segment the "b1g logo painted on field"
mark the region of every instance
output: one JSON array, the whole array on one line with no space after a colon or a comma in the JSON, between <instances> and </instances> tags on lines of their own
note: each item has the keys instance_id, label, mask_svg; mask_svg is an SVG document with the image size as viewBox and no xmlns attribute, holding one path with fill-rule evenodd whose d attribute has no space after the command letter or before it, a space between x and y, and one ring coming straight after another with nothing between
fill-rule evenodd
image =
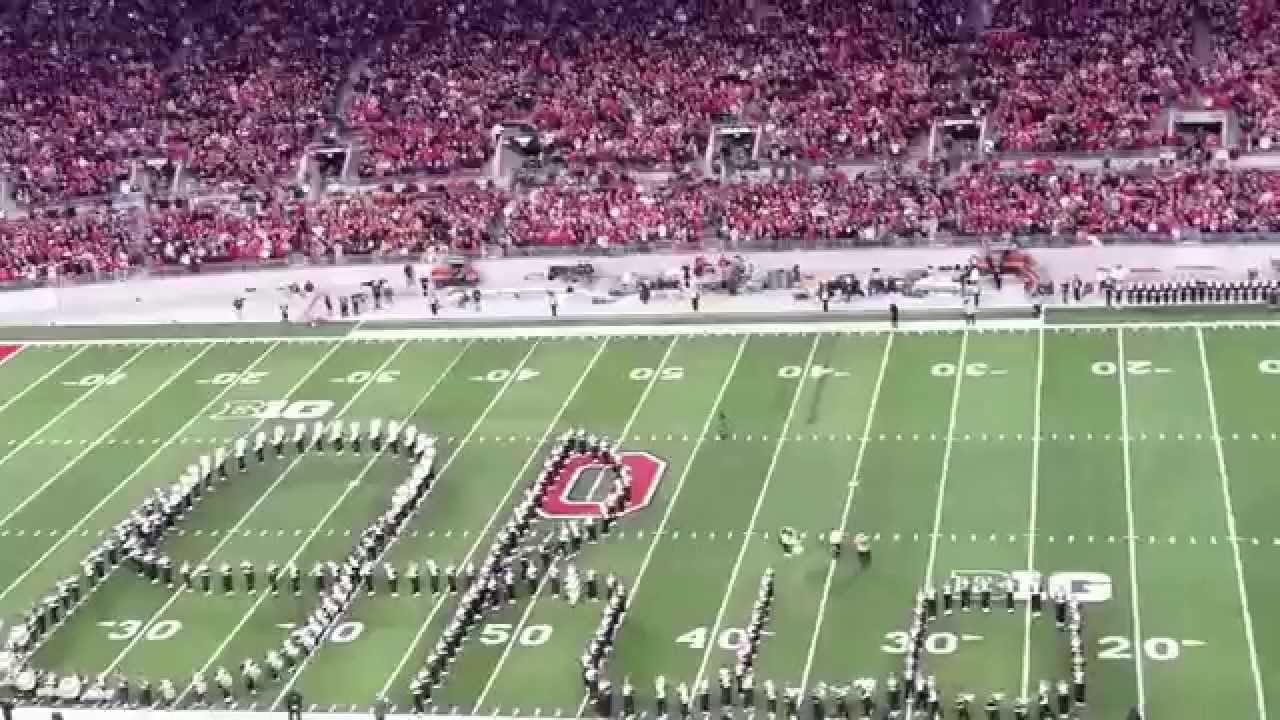
<instances>
[{"instance_id":1,"label":"b1g logo painted on field","mask_svg":"<svg viewBox=\"0 0 1280 720\"><path fill-rule=\"evenodd\" d=\"M609 465L588 455L575 455L568 460L558 476L547 490L540 511L544 517L564 519L598 517L604 515L604 503L595 499L597 489L607 492L612 485L612 478L606 476ZM632 498L621 513L625 515L650 505L666 468L666 462L651 453L643 451L622 451L619 460L629 469L632 479Z\"/></svg>"},{"instance_id":2,"label":"b1g logo painted on field","mask_svg":"<svg viewBox=\"0 0 1280 720\"><path fill-rule=\"evenodd\" d=\"M997 581L1011 580L1014 584L1015 598L1019 601L1029 601L1033 587L1042 587L1049 598L1061 591L1068 597L1083 603L1100 603L1109 601L1113 595L1112 579L1108 574L1096 572L1064 572L1052 573L1046 577L1037 571L1021 571L969 570L955 572L954 575L971 577L984 576Z\"/></svg>"},{"instance_id":3,"label":"b1g logo painted on field","mask_svg":"<svg viewBox=\"0 0 1280 720\"><path fill-rule=\"evenodd\" d=\"M294 401L284 400L236 400L226 402L221 410L211 415L210 418L216 420L254 419L261 420L289 420L296 421L317 420L327 415L333 410L334 402L329 400L298 400Z\"/></svg>"}]
</instances>

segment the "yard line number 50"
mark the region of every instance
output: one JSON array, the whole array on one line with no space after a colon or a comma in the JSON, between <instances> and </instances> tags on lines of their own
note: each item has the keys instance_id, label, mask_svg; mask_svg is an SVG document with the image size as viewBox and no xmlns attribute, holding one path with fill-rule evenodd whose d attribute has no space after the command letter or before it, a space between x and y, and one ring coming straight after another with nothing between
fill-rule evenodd
<instances>
[{"instance_id":1,"label":"yard line number 50","mask_svg":"<svg viewBox=\"0 0 1280 720\"><path fill-rule=\"evenodd\" d=\"M505 645L509 643L514 633L518 645L526 647L535 647L543 645L550 640L553 632L552 626L545 624L535 624L526 626L518 630L508 623L490 623L482 626L479 639L482 644L490 646Z\"/></svg>"}]
</instances>

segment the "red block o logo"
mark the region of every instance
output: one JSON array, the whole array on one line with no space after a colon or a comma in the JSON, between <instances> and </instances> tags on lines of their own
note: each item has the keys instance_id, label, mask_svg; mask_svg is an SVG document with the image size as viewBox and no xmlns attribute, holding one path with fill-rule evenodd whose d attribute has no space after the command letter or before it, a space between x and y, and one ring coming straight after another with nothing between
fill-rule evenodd
<instances>
[{"instance_id":1,"label":"red block o logo","mask_svg":"<svg viewBox=\"0 0 1280 720\"><path fill-rule=\"evenodd\" d=\"M569 458L557 477L548 488L540 510L543 517L566 519L600 517L604 515L604 502L590 499L590 492L586 492L587 498L575 500L571 497L578 485L592 469L604 474L609 465L589 455L583 454ZM622 511L623 516L650 505L666 467L666 462L651 453L643 451L625 451L620 453L620 460L630 471L632 482L631 500ZM602 478L600 482L609 482L605 490L612 486L612 479Z\"/></svg>"}]
</instances>

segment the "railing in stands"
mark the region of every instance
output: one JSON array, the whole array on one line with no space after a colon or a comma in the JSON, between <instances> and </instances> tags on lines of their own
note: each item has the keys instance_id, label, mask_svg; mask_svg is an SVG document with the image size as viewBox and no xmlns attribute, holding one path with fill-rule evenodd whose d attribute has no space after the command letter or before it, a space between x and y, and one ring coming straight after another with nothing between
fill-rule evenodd
<instances>
[{"instance_id":1,"label":"railing in stands","mask_svg":"<svg viewBox=\"0 0 1280 720\"><path fill-rule=\"evenodd\" d=\"M1280 245L1280 232L1232 232L1206 233L1193 231L1184 233L1176 239L1167 233L1121 233L1084 236L1010 233L987 235L956 235L944 233L905 235L883 233L870 236L805 239L796 238L758 239L731 241L727 238L711 235L696 243L648 243L625 246L537 246L489 245L481 249L467 249L452 251L458 255L473 258L588 256L593 257L619 257L638 254L668 254L738 252L759 252L915 248L980 248L988 246L1004 246L1012 242L1029 249L1127 245ZM0 281L0 291L69 287L137 279L272 270L311 265L322 266L421 263L426 262L426 254L393 252L386 254L346 254L336 257L330 253L309 256L298 253L286 258L251 261L243 260L208 262L192 267L170 264L150 263L120 271L60 276L54 280L45 279Z\"/></svg>"}]
</instances>

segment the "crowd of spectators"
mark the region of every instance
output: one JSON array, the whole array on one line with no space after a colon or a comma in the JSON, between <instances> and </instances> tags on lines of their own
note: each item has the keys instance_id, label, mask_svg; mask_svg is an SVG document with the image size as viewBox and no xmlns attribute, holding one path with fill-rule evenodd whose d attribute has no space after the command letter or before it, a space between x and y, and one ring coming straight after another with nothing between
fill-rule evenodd
<instances>
[{"instance_id":1,"label":"crowd of spectators","mask_svg":"<svg viewBox=\"0 0 1280 720\"><path fill-rule=\"evenodd\" d=\"M421 254L435 247L445 247L464 252L474 252L495 241L494 228L511 197L507 192L471 185L449 185L423 190L353 194L309 208L301 248L314 255L371 255L389 257Z\"/></svg>"},{"instance_id":2,"label":"crowd of spectators","mask_svg":"<svg viewBox=\"0 0 1280 720\"><path fill-rule=\"evenodd\" d=\"M519 195L470 183L351 194L312 204L292 200L249 212L239 205L208 204L127 214L90 213L82 216L0 221L0 280L46 275L50 266L59 275L108 272L136 264L144 254L153 262L197 269L206 263L250 263L283 258L292 252L335 259L363 255L393 259L442 250L474 254L490 248L570 247L593 252L628 246L693 247L713 237L733 247L778 243L815 246L830 241L872 241L886 236L925 237L938 232L969 236L1055 235L1079 240L1113 233L1147 233L1173 239L1197 232L1280 232L1280 172L1256 170L1152 169L1127 173L1046 167L1031 171L991 165L957 175L848 176L835 172L816 179L722 185L714 182L646 186L619 179L607 184L547 185Z\"/></svg>"},{"instance_id":3,"label":"crowd of spectators","mask_svg":"<svg viewBox=\"0 0 1280 720\"><path fill-rule=\"evenodd\" d=\"M672 185L649 190L625 181L609 187L586 187L580 188L549 186L534 190L512 205L505 224L507 242L520 247L531 246L586 247L602 249L632 245L637 243L682 244L699 241L705 228L706 204L711 195L701 186Z\"/></svg>"},{"instance_id":4,"label":"crowd of spectators","mask_svg":"<svg viewBox=\"0 0 1280 720\"><path fill-rule=\"evenodd\" d=\"M211 16L195 25L195 38L170 77L166 113L171 125L165 140L170 152L185 156L193 173L207 181L249 185L276 178L299 175L303 150L334 115L338 91L351 64L376 30L366 16L370 6L357 0L314 3L301 0L228 0Z\"/></svg>"},{"instance_id":5,"label":"crowd of spectators","mask_svg":"<svg viewBox=\"0 0 1280 720\"><path fill-rule=\"evenodd\" d=\"M1023 3L1007 1L997 6L993 26L999 28L971 53L974 69L973 95L992 109L996 151L1097 153L1157 146L1167 139L1155 122L1162 107L1191 94L1193 4L1171 0L1040 0L1031 11Z\"/></svg>"},{"instance_id":6,"label":"crowd of spectators","mask_svg":"<svg viewBox=\"0 0 1280 720\"><path fill-rule=\"evenodd\" d=\"M302 176L303 149L329 132L357 140L357 174L379 179L480 168L489 158L501 123L518 120L537 129L540 145L576 168L679 169L700 159L714 123L738 122L761 128L765 142L812 163L901 155L939 115L989 112L988 140L999 151L1099 153L1171 143L1155 122L1161 108L1196 97L1206 106L1233 108L1249 140L1267 149L1280 135L1280 23L1267 0L998 0L983 23L970 1L706 0L697 3L541 2L393 3L388 0L172 0L35 0L0 11L0 170L19 204L34 208L117 191L143 159L165 158L208 186L233 190ZM136 263L132 242L155 262L182 265L281 258L288 253L393 255L445 246L466 251L492 244L612 247L632 243L694 243L711 232L732 242L789 238L809 241L882 233L1109 233L1277 229L1276 173L1191 170L1125 175L1071 171L1008 172L982 168L955 177L824 175L822 179L724 186L681 183L659 189L619 182L596 186L547 186L519 196L467 184L406 193L380 192L272 205L257 214L197 201L128 220L103 212L0 222L0 268L6 280L39 272L102 272ZM1197 23L1208 24L1212 58L1193 61ZM354 81L349 103L337 102L348 77Z\"/></svg>"},{"instance_id":7,"label":"crowd of spectators","mask_svg":"<svg viewBox=\"0 0 1280 720\"><path fill-rule=\"evenodd\" d=\"M286 0L231 0L215 3L143 0L42 0L16 4L0 21L0 170L12 180L12 197L23 204L42 205L115 192L131 175L133 160L154 157L182 160L194 176L211 183L249 184L297 174L303 149L334 114L339 87L354 60L383 28L370 9L377 0L333 0L329 4Z\"/></svg>"},{"instance_id":8,"label":"crowd of spectators","mask_svg":"<svg viewBox=\"0 0 1280 720\"><path fill-rule=\"evenodd\" d=\"M494 126L507 121L528 122L541 132L546 146L572 164L618 163L631 167L679 167L700 158L713 123L734 120L763 128L766 140L814 162L903 154L936 116L978 107L991 111L995 149L1033 152L1086 151L1147 147L1167 140L1152 124L1160 108L1202 90L1216 101L1239 109L1248 129L1265 135L1280 127L1279 33L1265 0L1000 0L985 35L970 0L903 2L899 0L649 3L585 0L563 3L478 0L466 3L393 3L388 0L227 0L215 3L192 0L40 0L14 4L0 27L0 158L18 199L36 205L111 192L128 177L135 158L166 156L209 185L251 185L300 176L304 148L328 130L358 139L357 173L372 179L481 167L494 148ZM1190 60L1195 17L1209 17L1221 60L1198 72ZM339 108L340 89L358 69L350 102Z\"/></svg>"},{"instance_id":9,"label":"crowd of spectators","mask_svg":"<svg viewBox=\"0 0 1280 720\"><path fill-rule=\"evenodd\" d=\"M361 172L373 177L477 165L492 150L492 126L502 121L526 120L542 131L549 147L570 163L618 163L631 167L673 167L696 160L715 120L731 118L765 127L772 141L792 147L796 155L817 161L902 151L928 124L945 90L951 51L946 43L958 37L967 3L955 0L904 7L890 0L857 3L788 0L754 8L723 0L686 5L623 4L593 0L554 5L484 1L446 12L425 5L404 22L404 31L372 56L347 119L366 132L370 151Z\"/></svg>"},{"instance_id":10,"label":"crowd of spectators","mask_svg":"<svg viewBox=\"0 0 1280 720\"><path fill-rule=\"evenodd\" d=\"M99 195L114 191L129 175L129 161L160 140L164 91L160 72L187 6L183 0L153 4L143 0L58 0L39 0L31 3L16 3L0 22L0 172L10 179L13 198L24 204L42 205L73 196Z\"/></svg>"},{"instance_id":11,"label":"crowd of spectators","mask_svg":"<svg viewBox=\"0 0 1280 720\"><path fill-rule=\"evenodd\" d=\"M949 201L950 215L943 224L960 234L1043 233L1071 234L1148 233L1175 236L1189 232L1280 231L1280 173L1251 170L1239 172L1183 169L1169 172L1133 174L1089 173L1067 170L1045 173L1011 173L979 172L957 178Z\"/></svg>"},{"instance_id":12,"label":"crowd of spectators","mask_svg":"<svg viewBox=\"0 0 1280 720\"><path fill-rule=\"evenodd\" d=\"M1215 43L1212 62L1198 70L1198 79L1208 105L1215 108L1235 110L1241 129L1254 147L1267 150L1280 146L1280 20L1274 3L1263 0L1240 0L1235 14L1215 14Z\"/></svg>"},{"instance_id":13,"label":"crowd of spectators","mask_svg":"<svg viewBox=\"0 0 1280 720\"><path fill-rule=\"evenodd\" d=\"M627 184L606 188L541 188L516 203L507 224L509 241L515 244L572 245L593 248L662 241L663 245L698 242L712 232L731 245L784 241L803 245L838 239L873 239L886 234L921 237L936 232L973 236L1049 234L1079 238L1117 233L1145 233L1173 237L1195 232L1280 232L1280 173L1253 170L1233 172L1198 169L1140 173L1084 172L1069 168L1036 172L978 167L971 172L943 179L919 175L892 177L848 177L837 173L816 180L728 185L713 184L645 189Z\"/></svg>"},{"instance_id":14,"label":"crowd of spectators","mask_svg":"<svg viewBox=\"0 0 1280 720\"><path fill-rule=\"evenodd\" d=\"M136 248L133 215L100 211L72 217L60 216L0 221L0 283L19 281L49 281L64 277L103 275L126 270L142 263L143 258Z\"/></svg>"},{"instance_id":15,"label":"crowd of spectators","mask_svg":"<svg viewBox=\"0 0 1280 720\"><path fill-rule=\"evenodd\" d=\"M149 213L146 236L148 253L157 262L197 270L205 264L233 262L250 263L282 258L293 248L298 224L294 217L301 208L297 206L283 206L252 214L236 211L214 203L193 207L173 208Z\"/></svg>"},{"instance_id":16,"label":"crowd of spectators","mask_svg":"<svg viewBox=\"0 0 1280 720\"><path fill-rule=\"evenodd\" d=\"M504 192L476 186L458 185L403 192L373 192L348 195L310 206L295 201L248 209L237 203L210 203L149 213L145 247L153 262L196 269L208 263L250 263L284 258L291 252L336 259L356 255L391 257L419 254L441 246L461 251L476 250L493 241L492 227L511 198Z\"/></svg>"}]
</instances>

